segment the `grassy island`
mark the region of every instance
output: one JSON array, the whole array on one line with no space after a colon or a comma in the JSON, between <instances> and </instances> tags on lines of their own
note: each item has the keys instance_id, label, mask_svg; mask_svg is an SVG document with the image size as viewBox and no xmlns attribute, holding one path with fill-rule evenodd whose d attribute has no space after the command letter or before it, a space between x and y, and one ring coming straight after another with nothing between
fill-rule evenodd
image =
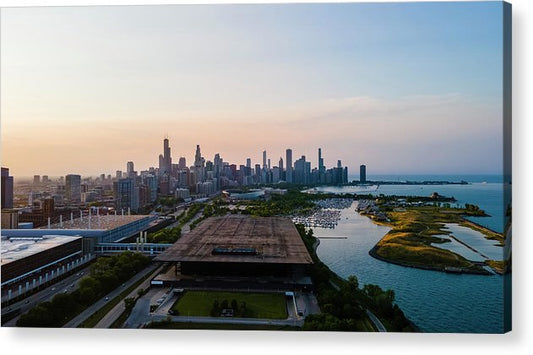
<instances>
[{"instance_id":1,"label":"grassy island","mask_svg":"<svg viewBox=\"0 0 533 355\"><path fill-rule=\"evenodd\" d=\"M375 246L369 253L379 259L400 265L441 271L489 274L479 263L474 263L451 251L440 248L434 245L450 242L450 240L439 236L452 234L444 228L446 223L455 223L478 231L484 234L486 238L499 241L503 246L503 236L467 220L463 217L468 215L485 216L483 211L472 205L468 205L463 208L457 208L433 206L423 206L396 208L391 211L386 212L387 219L374 220L380 224L386 225L392 228ZM486 264L498 271L499 262L489 260Z\"/></svg>"}]
</instances>

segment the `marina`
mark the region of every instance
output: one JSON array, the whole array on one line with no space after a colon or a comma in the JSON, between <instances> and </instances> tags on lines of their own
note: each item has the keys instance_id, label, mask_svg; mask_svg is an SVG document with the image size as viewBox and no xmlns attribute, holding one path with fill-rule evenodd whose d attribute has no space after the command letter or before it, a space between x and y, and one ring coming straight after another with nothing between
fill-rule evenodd
<instances>
[{"instance_id":1,"label":"marina","mask_svg":"<svg viewBox=\"0 0 533 355\"><path fill-rule=\"evenodd\" d=\"M389 227L375 224L368 217L355 212L359 203L355 201L349 208L341 210L340 219L335 229L314 228L314 237L328 240L317 247L317 255L333 271L344 278L354 274L358 279L360 284L375 284L384 289L394 289L397 303L407 316L412 321L424 332L456 332L497 333L503 330L503 277L496 275L490 276L456 273L452 269L445 273L400 266L375 259L368 254L369 250L389 231ZM475 241L486 244L485 248L475 248L489 256L493 253L501 255L501 248L493 245L482 237L470 240L456 230L454 234L470 245L475 245ZM472 251L456 241L452 241L449 245L455 245L464 252ZM347 236L346 240L334 238L338 236ZM482 222L490 224L490 216ZM472 190L478 186L466 185ZM484 209L491 206L480 204ZM456 227L448 225L450 229Z\"/></svg>"},{"instance_id":2,"label":"marina","mask_svg":"<svg viewBox=\"0 0 533 355\"><path fill-rule=\"evenodd\" d=\"M341 210L349 207L353 204L353 199L347 198L332 198L313 201L315 203L316 207L311 214L304 216L293 216L292 219L295 224L301 224L308 228L314 228L316 227L334 229L341 218Z\"/></svg>"}]
</instances>

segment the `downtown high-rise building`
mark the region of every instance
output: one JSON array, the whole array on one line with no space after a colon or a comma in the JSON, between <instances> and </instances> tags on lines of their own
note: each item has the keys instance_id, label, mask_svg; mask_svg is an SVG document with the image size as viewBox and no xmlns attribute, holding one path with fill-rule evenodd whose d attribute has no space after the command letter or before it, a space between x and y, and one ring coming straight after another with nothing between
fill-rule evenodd
<instances>
[{"instance_id":1,"label":"downtown high-rise building","mask_svg":"<svg viewBox=\"0 0 533 355\"><path fill-rule=\"evenodd\" d=\"M65 197L68 202L73 203L81 203L81 176L74 174L70 174L65 176Z\"/></svg>"},{"instance_id":2,"label":"downtown high-rise building","mask_svg":"<svg viewBox=\"0 0 533 355\"><path fill-rule=\"evenodd\" d=\"M135 175L134 164L132 161L128 161L130 162L127 162L127 177L130 178L134 179L136 174Z\"/></svg>"},{"instance_id":3,"label":"downtown high-rise building","mask_svg":"<svg viewBox=\"0 0 533 355\"><path fill-rule=\"evenodd\" d=\"M310 182L310 166L311 166L310 162L306 162L306 157L302 155L300 159L296 160L294 164L293 179L293 183L298 184L306 184Z\"/></svg>"},{"instance_id":4,"label":"downtown high-rise building","mask_svg":"<svg viewBox=\"0 0 533 355\"><path fill-rule=\"evenodd\" d=\"M163 154L159 156L159 176L166 175L164 174L170 175L172 170L171 148L169 146L169 142L168 138L164 138Z\"/></svg>"},{"instance_id":5,"label":"downtown high-rise building","mask_svg":"<svg viewBox=\"0 0 533 355\"><path fill-rule=\"evenodd\" d=\"M8 208L13 208L13 190L14 184L13 177L9 175L9 168L1 167L1 209Z\"/></svg>"},{"instance_id":6,"label":"downtown high-rise building","mask_svg":"<svg viewBox=\"0 0 533 355\"><path fill-rule=\"evenodd\" d=\"M323 161L321 148L318 148L318 182L323 183L325 182L325 170L324 161Z\"/></svg>"},{"instance_id":7,"label":"downtown high-rise building","mask_svg":"<svg viewBox=\"0 0 533 355\"><path fill-rule=\"evenodd\" d=\"M134 179L128 178L124 178L114 182L114 191L115 207L118 212L127 212L128 209L135 211L138 209L139 200L138 191L136 191L134 183Z\"/></svg>"},{"instance_id":8,"label":"downtown high-rise building","mask_svg":"<svg viewBox=\"0 0 533 355\"><path fill-rule=\"evenodd\" d=\"M196 149L194 165L194 171L195 185L200 182L204 181L205 159L203 158L201 154L200 145L197 145Z\"/></svg>"},{"instance_id":9,"label":"downtown high-rise building","mask_svg":"<svg viewBox=\"0 0 533 355\"><path fill-rule=\"evenodd\" d=\"M178 167L181 171L182 170L187 168L186 162L186 158L185 157L181 157L179 158Z\"/></svg>"},{"instance_id":10,"label":"downtown high-rise building","mask_svg":"<svg viewBox=\"0 0 533 355\"><path fill-rule=\"evenodd\" d=\"M157 193L158 183L157 179L154 175L150 174L149 174L143 177L143 183L148 187L149 197L149 202L152 203L156 201L157 197Z\"/></svg>"},{"instance_id":11,"label":"downtown high-rise building","mask_svg":"<svg viewBox=\"0 0 533 355\"><path fill-rule=\"evenodd\" d=\"M292 156L292 149L287 149L286 152L286 182L289 183L293 183L293 175Z\"/></svg>"},{"instance_id":12,"label":"downtown high-rise building","mask_svg":"<svg viewBox=\"0 0 533 355\"><path fill-rule=\"evenodd\" d=\"M360 179L359 179L362 184L366 183L366 165L360 165Z\"/></svg>"}]
</instances>

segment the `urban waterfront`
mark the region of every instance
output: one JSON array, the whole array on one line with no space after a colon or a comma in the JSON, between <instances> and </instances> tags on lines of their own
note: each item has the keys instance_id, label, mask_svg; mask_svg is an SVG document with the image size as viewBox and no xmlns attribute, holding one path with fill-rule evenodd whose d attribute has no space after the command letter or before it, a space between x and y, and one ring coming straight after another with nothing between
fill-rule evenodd
<instances>
[{"instance_id":1,"label":"urban waterfront","mask_svg":"<svg viewBox=\"0 0 533 355\"><path fill-rule=\"evenodd\" d=\"M355 212L356 202L350 207L342 210L339 222L335 229L313 228L316 237L341 236L347 239L322 239L317 251L319 258L335 272L344 278L355 274L361 284L376 284L385 289L394 289L396 301L406 315L411 320L424 332L453 332L498 333L503 332L503 277L498 275L488 276L461 274L451 274L394 265L371 257L367 252L391 229L373 223L370 219ZM421 195L425 196L435 191L442 195L453 196L461 203L474 203L487 211L492 217L478 218L476 222L500 232L503 228L503 218L500 211L503 199L503 185L499 183L477 183L466 185L432 186L403 186L395 185L381 186L373 194ZM372 188L350 187L323 187L319 190L340 193L369 190ZM502 255L502 248L493 246L492 253Z\"/></svg>"},{"instance_id":2,"label":"urban waterfront","mask_svg":"<svg viewBox=\"0 0 533 355\"><path fill-rule=\"evenodd\" d=\"M453 197L457 200L456 205L462 205L468 203L477 205L485 211L491 217L469 217L468 219L501 234L504 229L504 190L505 186L501 181L501 177L494 175L480 176L474 180L467 180L472 176L439 176L439 179L445 179L448 181L459 181L464 178L469 184L459 185L380 185L358 186L324 186L316 188L319 191L337 193L350 193L380 195L430 196L433 192L437 192L442 196ZM422 181L428 177L435 179L435 176L421 176L413 175L413 181ZM391 176L388 181L394 181Z\"/></svg>"}]
</instances>

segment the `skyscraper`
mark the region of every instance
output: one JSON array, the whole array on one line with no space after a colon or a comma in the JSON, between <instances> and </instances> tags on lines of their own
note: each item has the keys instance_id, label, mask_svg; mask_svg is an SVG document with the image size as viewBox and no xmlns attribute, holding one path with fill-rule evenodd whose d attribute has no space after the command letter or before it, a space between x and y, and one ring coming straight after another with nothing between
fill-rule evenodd
<instances>
[{"instance_id":1,"label":"skyscraper","mask_svg":"<svg viewBox=\"0 0 533 355\"><path fill-rule=\"evenodd\" d=\"M219 153L216 153L214 159L214 175L213 173L214 179L214 186L217 192L220 188L220 178L222 174L223 168L223 159L221 158Z\"/></svg>"},{"instance_id":2,"label":"skyscraper","mask_svg":"<svg viewBox=\"0 0 533 355\"><path fill-rule=\"evenodd\" d=\"M366 165L360 165L360 183L364 184L365 182L366 184Z\"/></svg>"},{"instance_id":3,"label":"skyscraper","mask_svg":"<svg viewBox=\"0 0 533 355\"><path fill-rule=\"evenodd\" d=\"M318 179L320 183L324 183L325 181L325 169L323 160L321 152L321 148L318 148Z\"/></svg>"},{"instance_id":4,"label":"skyscraper","mask_svg":"<svg viewBox=\"0 0 533 355\"><path fill-rule=\"evenodd\" d=\"M123 209L125 213L128 208L135 210L139 207L136 206L138 199L135 198L135 190L134 183L133 179L129 178L124 178L114 182L114 189L115 207L118 212L121 212Z\"/></svg>"},{"instance_id":5,"label":"skyscraper","mask_svg":"<svg viewBox=\"0 0 533 355\"><path fill-rule=\"evenodd\" d=\"M200 146L198 145L197 144L195 156L194 167L195 184L199 182L203 182L204 180L204 167L205 161L203 157L201 155Z\"/></svg>"},{"instance_id":6,"label":"skyscraper","mask_svg":"<svg viewBox=\"0 0 533 355\"><path fill-rule=\"evenodd\" d=\"M75 203L81 203L81 175L70 174L65 176L65 196L68 202Z\"/></svg>"},{"instance_id":7,"label":"skyscraper","mask_svg":"<svg viewBox=\"0 0 533 355\"><path fill-rule=\"evenodd\" d=\"M153 174L152 176L151 174L144 177L144 184L148 187L150 196L150 202L154 202L157 198L157 191L158 183L157 179Z\"/></svg>"},{"instance_id":8,"label":"skyscraper","mask_svg":"<svg viewBox=\"0 0 533 355\"><path fill-rule=\"evenodd\" d=\"M9 175L9 168L2 167L1 170L1 208L13 208L13 177Z\"/></svg>"},{"instance_id":9,"label":"skyscraper","mask_svg":"<svg viewBox=\"0 0 533 355\"><path fill-rule=\"evenodd\" d=\"M180 157L179 159L178 168L181 170L186 168L187 167L186 162L186 158L184 157Z\"/></svg>"},{"instance_id":10,"label":"skyscraper","mask_svg":"<svg viewBox=\"0 0 533 355\"><path fill-rule=\"evenodd\" d=\"M292 183L293 181L293 176L292 157L292 151L291 149L287 149L286 152L286 182L288 183Z\"/></svg>"},{"instance_id":11,"label":"skyscraper","mask_svg":"<svg viewBox=\"0 0 533 355\"><path fill-rule=\"evenodd\" d=\"M128 178L135 178L134 163L132 161L128 161L130 162L127 162L127 174Z\"/></svg>"},{"instance_id":12,"label":"skyscraper","mask_svg":"<svg viewBox=\"0 0 533 355\"><path fill-rule=\"evenodd\" d=\"M267 168L267 155L266 151L267 150L263 151L263 169L266 170Z\"/></svg>"},{"instance_id":13,"label":"skyscraper","mask_svg":"<svg viewBox=\"0 0 533 355\"><path fill-rule=\"evenodd\" d=\"M169 146L169 142L168 138L165 138L164 140L163 155L159 155L159 174L160 176L166 174L171 174L172 168L171 150Z\"/></svg>"},{"instance_id":14,"label":"skyscraper","mask_svg":"<svg viewBox=\"0 0 533 355\"><path fill-rule=\"evenodd\" d=\"M310 172L310 162L306 162L306 157L302 155L301 158L295 161L294 166L293 182L297 184L305 184L309 182Z\"/></svg>"}]
</instances>

